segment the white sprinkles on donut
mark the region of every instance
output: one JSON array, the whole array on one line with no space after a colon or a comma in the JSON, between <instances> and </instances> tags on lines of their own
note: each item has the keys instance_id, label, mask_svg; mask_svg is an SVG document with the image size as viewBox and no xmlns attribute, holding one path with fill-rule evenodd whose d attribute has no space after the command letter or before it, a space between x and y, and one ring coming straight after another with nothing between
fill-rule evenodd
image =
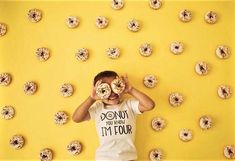
<instances>
[{"instance_id":1,"label":"white sprinkles on donut","mask_svg":"<svg viewBox=\"0 0 235 161\"><path fill-rule=\"evenodd\" d=\"M111 0L111 7L116 10L119 10L123 8L124 4L124 0Z\"/></svg>"},{"instance_id":2,"label":"white sprinkles on donut","mask_svg":"<svg viewBox=\"0 0 235 161\"><path fill-rule=\"evenodd\" d=\"M174 92L170 94L168 99L170 104L172 107L176 107L181 105L183 103L184 99L182 95L183 94L181 94L177 92Z\"/></svg>"},{"instance_id":3,"label":"white sprinkles on donut","mask_svg":"<svg viewBox=\"0 0 235 161\"><path fill-rule=\"evenodd\" d=\"M40 161L51 161L53 158L53 154L52 150L48 148L43 148L45 149L40 150L39 157Z\"/></svg>"},{"instance_id":4,"label":"white sprinkles on donut","mask_svg":"<svg viewBox=\"0 0 235 161\"><path fill-rule=\"evenodd\" d=\"M10 142L10 145L12 148L18 150L16 149L21 149L24 145L24 143L25 141L23 136L22 135L18 135L19 134L12 136L12 137L9 142Z\"/></svg>"},{"instance_id":5,"label":"white sprinkles on donut","mask_svg":"<svg viewBox=\"0 0 235 161\"><path fill-rule=\"evenodd\" d=\"M148 88L154 88L156 85L158 81L157 80L156 76L151 74L149 74L145 76L143 80L144 85Z\"/></svg>"},{"instance_id":6,"label":"white sprinkles on donut","mask_svg":"<svg viewBox=\"0 0 235 161\"><path fill-rule=\"evenodd\" d=\"M39 61L44 61L48 60L48 59L50 56L50 50L48 48L42 47L40 49L39 47L36 51L36 57L37 57Z\"/></svg>"},{"instance_id":7,"label":"white sprinkles on donut","mask_svg":"<svg viewBox=\"0 0 235 161\"><path fill-rule=\"evenodd\" d=\"M219 45L216 49L216 51L215 52L217 57L221 59L225 59L229 57L230 55L230 50L228 46L224 45Z\"/></svg>"},{"instance_id":8,"label":"white sprinkles on donut","mask_svg":"<svg viewBox=\"0 0 235 161\"><path fill-rule=\"evenodd\" d=\"M192 131L188 129L182 129L179 133L179 137L182 141L187 142L191 140L192 140L193 135L192 137Z\"/></svg>"},{"instance_id":9,"label":"white sprinkles on donut","mask_svg":"<svg viewBox=\"0 0 235 161\"><path fill-rule=\"evenodd\" d=\"M149 5L152 9L156 9L155 10L160 8L162 5L162 0L149 0Z\"/></svg>"},{"instance_id":10,"label":"white sprinkles on donut","mask_svg":"<svg viewBox=\"0 0 235 161\"><path fill-rule=\"evenodd\" d=\"M42 18L42 14L41 10L37 9L30 9L28 12L28 18L31 22L35 23L39 22Z\"/></svg>"},{"instance_id":11,"label":"white sprinkles on donut","mask_svg":"<svg viewBox=\"0 0 235 161\"><path fill-rule=\"evenodd\" d=\"M128 23L128 25L127 26L130 31L135 32L139 31L140 29L140 22L139 21L135 19L131 19Z\"/></svg>"},{"instance_id":12,"label":"white sprinkles on donut","mask_svg":"<svg viewBox=\"0 0 235 161\"><path fill-rule=\"evenodd\" d=\"M150 151L149 156L150 161L162 161L160 160L164 157L163 156L162 150L158 149L154 149Z\"/></svg>"},{"instance_id":13,"label":"white sprinkles on donut","mask_svg":"<svg viewBox=\"0 0 235 161\"><path fill-rule=\"evenodd\" d=\"M1 73L0 76L0 85L5 86L7 86L11 83L12 77L9 73Z\"/></svg>"},{"instance_id":14,"label":"white sprinkles on donut","mask_svg":"<svg viewBox=\"0 0 235 161\"><path fill-rule=\"evenodd\" d=\"M107 99L111 94L111 89L109 85L110 84L104 83L99 84L96 88L96 92L97 96L101 99Z\"/></svg>"},{"instance_id":15,"label":"white sprinkles on donut","mask_svg":"<svg viewBox=\"0 0 235 161\"><path fill-rule=\"evenodd\" d=\"M12 119L14 117L15 113L15 111L13 107L11 106L7 106L9 105L2 107L1 112L1 117L6 120Z\"/></svg>"},{"instance_id":16,"label":"white sprinkles on donut","mask_svg":"<svg viewBox=\"0 0 235 161\"><path fill-rule=\"evenodd\" d=\"M109 21L106 17L102 16L98 16L96 19L96 24L97 28L102 29L106 28L108 25Z\"/></svg>"},{"instance_id":17,"label":"white sprinkles on donut","mask_svg":"<svg viewBox=\"0 0 235 161\"><path fill-rule=\"evenodd\" d=\"M89 57L89 52L87 48L80 48L82 49L78 49L77 53L75 55L76 59L82 61L86 61Z\"/></svg>"},{"instance_id":18,"label":"white sprinkles on donut","mask_svg":"<svg viewBox=\"0 0 235 161\"><path fill-rule=\"evenodd\" d=\"M107 52L106 52L108 57L112 59L117 59L120 55L120 49L115 47L111 48L108 48Z\"/></svg>"},{"instance_id":19,"label":"white sprinkles on donut","mask_svg":"<svg viewBox=\"0 0 235 161\"><path fill-rule=\"evenodd\" d=\"M209 11L205 14L204 19L208 24L212 24L216 23L217 19L217 14L213 11Z\"/></svg>"},{"instance_id":20,"label":"white sprinkles on donut","mask_svg":"<svg viewBox=\"0 0 235 161\"><path fill-rule=\"evenodd\" d=\"M81 153L82 151L82 144L77 140L73 140L75 141L71 141L67 146L67 150L69 153L69 154L73 155L77 155Z\"/></svg>"},{"instance_id":21,"label":"white sprinkles on donut","mask_svg":"<svg viewBox=\"0 0 235 161\"><path fill-rule=\"evenodd\" d=\"M5 35L7 32L7 25L3 23L0 23L0 37Z\"/></svg>"},{"instance_id":22,"label":"white sprinkles on donut","mask_svg":"<svg viewBox=\"0 0 235 161\"><path fill-rule=\"evenodd\" d=\"M219 97L223 99L227 99L231 97L232 93L232 90L230 86L226 85L220 85L217 90L217 93Z\"/></svg>"},{"instance_id":23,"label":"white sprinkles on donut","mask_svg":"<svg viewBox=\"0 0 235 161\"><path fill-rule=\"evenodd\" d=\"M152 47L149 43L145 43L143 44L139 47L139 51L142 56L147 57L151 55L153 51Z\"/></svg>"},{"instance_id":24,"label":"white sprinkles on donut","mask_svg":"<svg viewBox=\"0 0 235 161\"><path fill-rule=\"evenodd\" d=\"M74 85L67 83L65 83L61 86L60 91L61 95L64 97L68 97L72 96L74 91L73 86Z\"/></svg>"},{"instance_id":25,"label":"white sprinkles on donut","mask_svg":"<svg viewBox=\"0 0 235 161\"><path fill-rule=\"evenodd\" d=\"M37 84L36 83L32 81L29 81L25 83L23 87L24 93L28 95L33 95L37 90Z\"/></svg>"},{"instance_id":26,"label":"white sprinkles on donut","mask_svg":"<svg viewBox=\"0 0 235 161\"><path fill-rule=\"evenodd\" d=\"M62 111L57 111L59 112L56 112L54 116L54 120L55 124L59 125L63 125L63 124L67 123L68 119L68 114L66 112Z\"/></svg>"},{"instance_id":27,"label":"white sprinkles on donut","mask_svg":"<svg viewBox=\"0 0 235 161\"><path fill-rule=\"evenodd\" d=\"M184 46L182 42L176 41L177 42L172 42L170 46L170 50L173 54L177 55L181 54L184 50Z\"/></svg>"},{"instance_id":28,"label":"white sprinkles on donut","mask_svg":"<svg viewBox=\"0 0 235 161\"><path fill-rule=\"evenodd\" d=\"M76 28L80 23L80 19L79 21L78 17L74 16L70 16L68 17L67 17L66 21L66 25L70 28Z\"/></svg>"},{"instance_id":29,"label":"white sprinkles on donut","mask_svg":"<svg viewBox=\"0 0 235 161\"><path fill-rule=\"evenodd\" d=\"M179 19L183 22L187 22L191 21L192 17L191 11L190 11L186 9L185 9L181 11L180 11L179 15Z\"/></svg>"}]
</instances>

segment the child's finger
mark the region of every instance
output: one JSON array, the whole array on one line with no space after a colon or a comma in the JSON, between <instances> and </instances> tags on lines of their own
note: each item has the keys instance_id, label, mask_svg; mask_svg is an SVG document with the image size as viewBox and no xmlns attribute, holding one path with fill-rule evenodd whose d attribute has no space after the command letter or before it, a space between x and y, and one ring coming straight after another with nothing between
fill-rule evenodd
<instances>
[{"instance_id":1,"label":"child's finger","mask_svg":"<svg viewBox=\"0 0 235 161\"><path fill-rule=\"evenodd\" d=\"M95 88L102 83L102 80L98 80L95 85Z\"/></svg>"}]
</instances>

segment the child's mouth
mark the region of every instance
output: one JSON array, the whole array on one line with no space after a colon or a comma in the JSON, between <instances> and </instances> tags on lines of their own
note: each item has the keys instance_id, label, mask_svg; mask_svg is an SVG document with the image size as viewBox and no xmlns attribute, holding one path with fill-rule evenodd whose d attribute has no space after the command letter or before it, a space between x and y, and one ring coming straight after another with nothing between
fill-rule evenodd
<instances>
[{"instance_id":1,"label":"child's mouth","mask_svg":"<svg viewBox=\"0 0 235 161\"><path fill-rule=\"evenodd\" d=\"M107 99L111 100L115 100L119 98L120 97L116 94L113 94Z\"/></svg>"}]
</instances>

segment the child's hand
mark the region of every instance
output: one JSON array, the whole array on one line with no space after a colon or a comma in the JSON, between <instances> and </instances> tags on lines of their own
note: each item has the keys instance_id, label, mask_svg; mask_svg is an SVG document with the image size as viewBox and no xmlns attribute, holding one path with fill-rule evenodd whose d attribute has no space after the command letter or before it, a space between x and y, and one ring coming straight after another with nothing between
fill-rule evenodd
<instances>
[{"instance_id":1,"label":"child's hand","mask_svg":"<svg viewBox=\"0 0 235 161\"><path fill-rule=\"evenodd\" d=\"M99 98L96 93L97 86L101 84L102 82L102 80L98 80L95 85L96 86L93 86L90 97L95 100L98 100Z\"/></svg>"},{"instance_id":2,"label":"child's hand","mask_svg":"<svg viewBox=\"0 0 235 161\"><path fill-rule=\"evenodd\" d=\"M125 85L125 88L124 93L129 93L132 89L133 88L130 84L128 80L128 78L127 73L125 76L121 76L121 77L124 81Z\"/></svg>"}]
</instances>

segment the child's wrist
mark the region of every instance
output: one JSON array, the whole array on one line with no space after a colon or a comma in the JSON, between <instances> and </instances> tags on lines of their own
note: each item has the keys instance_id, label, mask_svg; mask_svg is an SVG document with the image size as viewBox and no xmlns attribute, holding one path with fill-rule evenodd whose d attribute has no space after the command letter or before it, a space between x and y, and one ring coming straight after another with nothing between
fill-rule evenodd
<instances>
[{"instance_id":1,"label":"child's wrist","mask_svg":"<svg viewBox=\"0 0 235 161\"><path fill-rule=\"evenodd\" d=\"M130 87L130 88L127 93L130 94L132 94L134 87Z\"/></svg>"},{"instance_id":2,"label":"child's wrist","mask_svg":"<svg viewBox=\"0 0 235 161\"><path fill-rule=\"evenodd\" d=\"M92 101L94 101L95 103L96 99L91 96L87 97Z\"/></svg>"}]
</instances>

